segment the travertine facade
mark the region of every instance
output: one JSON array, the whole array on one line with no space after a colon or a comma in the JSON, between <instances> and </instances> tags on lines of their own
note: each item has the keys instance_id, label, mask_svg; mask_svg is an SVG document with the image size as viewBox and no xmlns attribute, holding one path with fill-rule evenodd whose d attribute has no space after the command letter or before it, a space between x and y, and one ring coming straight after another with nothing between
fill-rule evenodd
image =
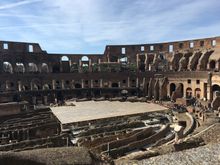
<instances>
[{"instance_id":1,"label":"travertine facade","mask_svg":"<svg viewBox=\"0 0 220 165\"><path fill-rule=\"evenodd\" d=\"M0 101L4 102L26 100L33 104L44 103L44 104L74 97L97 97L101 96L112 97L121 95L122 90L127 90L129 95L149 96L148 98L157 100L174 99L184 97L194 97L205 100L212 101L214 97L214 92L220 90L220 37L164 43L133 45L107 45L103 54L50 54L42 50L39 44L33 43L28 43L0 41L0 72L1 76L0 81Z\"/></svg>"}]
</instances>

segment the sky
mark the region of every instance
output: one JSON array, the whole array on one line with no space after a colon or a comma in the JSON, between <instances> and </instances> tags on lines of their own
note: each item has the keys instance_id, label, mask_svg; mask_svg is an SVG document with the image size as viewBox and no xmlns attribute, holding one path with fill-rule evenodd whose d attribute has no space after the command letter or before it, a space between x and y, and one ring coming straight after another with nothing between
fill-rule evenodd
<instances>
[{"instance_id":1,"label":"sky","mask_svg":"<svg viewBox=\"0 0 220 165\"><path fill-rule=\"evenodd\" d=\"M15 41L39 43L43 49L49 53L84 54L103 53L106 45L129 44L137 44L152 43L181 40L209 37L220 36L220 1L218 0L138 0L0 0L0 40L9 41Z\"/></svg>"}]
</instances>

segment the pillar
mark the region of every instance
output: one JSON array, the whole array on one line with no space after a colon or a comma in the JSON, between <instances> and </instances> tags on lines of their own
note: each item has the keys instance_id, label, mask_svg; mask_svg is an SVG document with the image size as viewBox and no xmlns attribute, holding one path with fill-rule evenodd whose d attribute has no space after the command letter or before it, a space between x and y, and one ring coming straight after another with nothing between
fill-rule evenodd
<instances>
[{"instance_id":1,"label":"pillar","mask_svg":"<svg viewBox=\"0 0 220 165\"><path fill-rule=\"evenodd\" d=\"M65 89L65 81L63 80L61 80L61 88L64 89Z\"/></svg>"},{"instance_id":2,"label":"pillar","mask_svg":"<svg viewBox=\"0 0 220 165\"><path fill-rule=\"evenodd\" d=\"M91 80L91 88L93 88L94 87L93 82L93 80Z\"/></svg>"},{"instance_id":3,"label":"pillar","mask_svg":"<svg viewBox=\"0 0 220 165\"><path fill-rule=\"evenodd\" d=\"M81 79L81 85L83 89L84 87L84 81L85 80Z\"/></svg>"},{"instance_id":4,"label":"pillar","mask_svg":"<svg viewBox=\"0 0 220 165\"><path fill-rule=\"evenodd\" d=\"M136 81L136 86L138 89L139 85L139 80L137 76Z\"/></svg>"},{"instance_id":5,"label":"pillar","mask_svg":"<svg viewBox=\"0 0 220 165\"><path fill-rule=\"evenodd\" d=\"M130 88L130 77L128 77L127 80L127 87Z\"/></svg>"},{"instance_id":6,"label":"pillar","mask_svg":"<svg viewBox=\"0 0 220 165\"><path fill-rule=\"evenodd\" d=\"M18 91L22 91L22 86L21 81L18 81Z\"/></svg>"},{"instance_id":7,"label":"pillar","mask_svg":"<svg viewBox=\"0 0 220 165\"><path fill-rule=\"evenodd\" d=\"M100 88L104 87L103 86L103 81L104 80L100 79Z\"/></svg>"}]
</instances>

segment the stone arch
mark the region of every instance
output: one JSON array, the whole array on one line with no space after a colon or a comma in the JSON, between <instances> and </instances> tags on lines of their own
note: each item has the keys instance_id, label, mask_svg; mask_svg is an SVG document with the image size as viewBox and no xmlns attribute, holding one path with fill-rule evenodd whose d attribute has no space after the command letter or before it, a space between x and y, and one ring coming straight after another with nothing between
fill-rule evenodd
<instances>
[{"instance_id":1,"label":"stone arch","mask_svg":"<svg viewBox=\"0 0 220 165\"><path fill-rule=\"evenodd\" d=\"M111 84L111 87L114 88L118 88L119 86L119 84L115 82Z\"/></svg>"},{"instance_id":2,"label":"stone arch","mask_svg":"<svg viewBox=\"0 0 220 165\"><path fill-rule=\"evenodd\" d=\"M34 73L38 72L38 68L36 64L34 63L28 63L28 72L30 72Z\"/></svg>"},{"instance_id":3,"label":"stone arch","mask_svg":"<svg viewBox=\"0 0 220 165\"><path fill-rule=\"evenodd\" d=\"M212 87L213 96L215 96L215 92L219 91L220 93L220 86L216 84L215 83Z\"/></svg>"},{"instance_id":4,"label":"stone arch","mask_svg":"<svg viewBox=\"0 0 220 165\"><path fill-rule=\"evenodd\" d=\"M190 87L186 89L186 98L191 98L192 96L192 89Z\"/></svg>"},{"instance_id":5,"label":"stone arch","mask_svg":"<svg viewBox=\"0 0 220 165\"><path fill-rule=\"evenodd\" d=\"M9 91L14 91L16 87L15 83L9 80L8 80L5 82L6 86L6 90Z\"/></svg>"},{"instance_id":6,"label":"stone arch","mask_svg":"<svg viewBox=\"0 0 220 165\"><path fill-rule=\"evenodd\" d=\"M23 63L16 63L15 68L15 70L14 68L15 72L20 73L24 73L25 72L25 68Z\"/></svg>"},{"instance_id":7,"label":"stone arch","mask_svg":"<svg viewBox=\"0 0 220 165\"><path fill-rule=\"evenodd\" d=\"M11 64L12 63L7 62L3 62L3 71L7 73L13 73L13 68Z\"/></svg>"},{"instance_id":8,"label":"stone arch","mask_svg":"<svg viewBox=\"0 0 220 165\"><path fill-rule=\"evenodd\" d=\"M81 59L82 62L88 62L89 60L88 56L83 56Z\"/></svg>"},{"instance_id":9,"label":"stone arch","mask_svg":"<svg viewBox=\"0 0 220 165\"><path fill-rule=\"evenodd\" d=\"M58 63L56 63L52 65L52 72L55 73L59 73L60 71L60 64Z\"/></svg>"},{"instance_id":10,"label":"stone arch","mask_svg":"<svg viewBox=\"0 0 220 165\"><path fill-rule=\"evenodd\" d=\"M40 80L36 79L33 79L31 82L31 90L40 90L41 88L41 84Z\"/></svg>"},{"instance_id":11,"label":"stone arch","mask_svg":"<svg viewBox=\"0 0 220 165\"><path fill-rule=\"evenodd\" d=\"M79 83L75 83L74 86L76 88L82 88L82 85Z\"/></svg>"},{"instance_id":12,"label":"stone arch","mask_svg":"<svg viewBox=\"0 0 220 165\"><path fill-rule=\"evenodd\" d=\"M70 61L69 57L65 56L62 56L61 59L62 63L64 61Z\"/></svg>"},{"instance_id":13,"label":"stone arch","mask_svg":"<svg viewBox=\"0 0 220 165\"><path fill-rule=\"evenodd\" d=\"M213 70L216 68L216 61L215 60L211 60L209 63L209 67L212 71Z\"/></svg>"},{"instance_id":14,"label":"stone arch","mask_svg":"<svg viewBox=\"0 0 220 165\"><path fill-rule=\"evenodd\" d=\"M200 88L196 88L195 91L195 97L199 99L201 98L201 89Z\"/></svg>"},{"instance_id":15,"label":"stone arch","mask_svg":"<svg viewBox=\"0 0 220 165\"><path fill-rule=\"evenodd\" d=\"M52 89L51 85L46 83L46 84L43 85L43 90L51 90Z\"/></svg>"},{"instance_id":16,"label":"stone arch","mask_svg":"<svg viewBox=\"0 0 220 165\"><path fill-rule=\"evenodd\" d=\"M176 87L177 86L173 83L171 83L170 86L170 95L171 97L174 91L175 93Z\"/></svg>"},{"instance_id":17,"label":"stone arch","mask_svg":"<svg viewBox=\"0 0 220 165\"><path fill-rule=\"evenodd\" d=\"M41 72L45 73L49 73L49 68L47 64L46 63L42 63L41 68Z\"/></svg>"},{"instance_id":18,"label":"stone arch","mask_svg":"<svg viewBox=\"0 0 220 165\"><path fill-rule=\"evenodd\" d=\"M62 56L61 59L61 71L66 73L70 72L70 61L69 57L65 56Z\"/></svg>"},{"instance_id":19,"label":"stone arch","mask_svg":"<svg viewBox=\"0 0 220 165\"><path fill-rule=\"evenodd\" d=\"M61 89L61 82L58 80L56 80L55 83L55 89Z\"/></svg>"}]
</instances>

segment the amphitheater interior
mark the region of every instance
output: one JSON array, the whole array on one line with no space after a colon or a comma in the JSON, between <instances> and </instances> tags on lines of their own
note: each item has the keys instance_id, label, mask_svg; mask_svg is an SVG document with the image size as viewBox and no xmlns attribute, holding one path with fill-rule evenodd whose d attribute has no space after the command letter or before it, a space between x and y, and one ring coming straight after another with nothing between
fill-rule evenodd
<instances>
[{"instance_id":1,"label":"amphitheater interior","mask_svg":"<svg viewBox=\"0 0 220 165\"><path fill-rule=\"evenodd\" d=\"M169 154L188 151L193 148L199 149L203 147L218 146L220 142L219 118L220 110L220 37L207 38L161 43L130 45L107 45L103 54L53 54L41 49L38 43L0 41L0 158L0 164L10 165L17 164L46 164L143 164L144 161L156 164L161 156ZM220 160L215 159L217 165ZM193 157L195 165L197 160ZM212 153L208 150L207 155Z\"/></svg>"}]
</instances>

